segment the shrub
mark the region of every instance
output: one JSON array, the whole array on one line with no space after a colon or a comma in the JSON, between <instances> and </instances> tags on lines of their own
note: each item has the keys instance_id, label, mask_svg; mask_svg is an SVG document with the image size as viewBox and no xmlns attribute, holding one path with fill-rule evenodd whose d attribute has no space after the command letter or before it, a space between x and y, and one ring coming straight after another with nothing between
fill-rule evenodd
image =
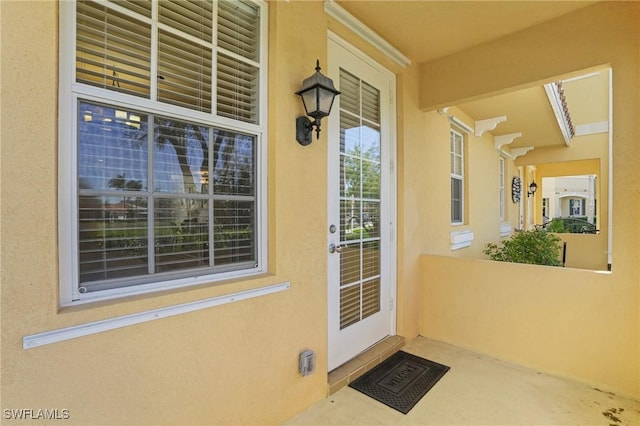
<instances>
[{"instance_id":1,"label":"shrub","mask_svg":"<svg viewBox=\"0 0 640 426\"><path fill-rule=\"evenodd\" d=\"M553 218L548 224L546 228L549 232L559 233L563 233L567 232L565 229L564 225L564 221L557 218Z\"/></svg>"},{"instance_id":2,"label":"shrub","mask_svg":"<svg viewBox=\"0 0 640 426\"><path fill-rule=\"evenodd\" d=\"M482 252L489 256L492 260L519 263L544 265L553 266L561 266L560 256L562 247L560 238L552 234L545 230L535 230L519 232L513 235L510 239L503 242L501 247L493 243L487 244Z\"/></svg>"}]
</instances>

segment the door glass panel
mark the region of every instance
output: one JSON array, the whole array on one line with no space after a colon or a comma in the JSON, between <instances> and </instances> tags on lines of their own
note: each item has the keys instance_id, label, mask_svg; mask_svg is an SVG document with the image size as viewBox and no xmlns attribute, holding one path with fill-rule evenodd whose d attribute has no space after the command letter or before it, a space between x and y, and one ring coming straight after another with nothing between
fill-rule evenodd
<instances>
[{"instance_id":1,"label":"door glass panel","mask_svg":"<svg viewBox=\"0 0 640 426\"><path fill-rule=\"evenodd\" d=\"M342 93L340 99L340 185L341 243L342 247L340 265L340 328L344 329L380 311L380 220L381 191L380 92L370 85L342 69L340 75L340 89Z\"/></svg>"},{"instance_id":2,"label":"door glass panel","mask_svg":"<svg viewBox=\"0 0 640 426\"><path fill-rule=\"evenodd\" d=\"M380 282L379 278L377 278L372 280L365 282L362 287L362 317L363 319L378 312L380 309Z\"/></svg>"},{"instance_id":3,"label":"door glass panel","mask_svg":"<svg viewBox=\"0 0 640 426\"><path fill-rule=\"evenodd\" d=\"M373 238L380 238L380 225L379 221L380 213L380 201L362 201L361 219L360 223L362 228L360 233L364 239Z\"/></svg>"},{"instance_id":4,"label":"door glass panel","mask_svg":"<svg viewBox=\"0 0 640 426\"><path fill-rule=\"evenodd\" d=\"M362 254L363 257L362 262L362 278L367 279L380 276L380 245L379 241L371 241L363 243L363 247Z\"/></svg>"},{"instance_id":5,"label":"door glass panel","mask_svg":"<svg viewBox=\"0 0 640 426\"><path fill-rule=\"evenodd\" d=\"M354 285L340 289L340 329L343 329L360 321L360 292L361 290L359 285Z\"/></svg>"},{"instance_id":6,"label":"door glass panel","mask_svg":"<svg viewBox=\"0 0 640 426\"><path fill-rule=\"evenodd\" d=\"M340 281L341 287L359 281L360 275L360 264L361 250L360 243L358 242L353 244L349 244L342 248L340 259L340 274L341 272Z\"/></svg>"}]
</instances>

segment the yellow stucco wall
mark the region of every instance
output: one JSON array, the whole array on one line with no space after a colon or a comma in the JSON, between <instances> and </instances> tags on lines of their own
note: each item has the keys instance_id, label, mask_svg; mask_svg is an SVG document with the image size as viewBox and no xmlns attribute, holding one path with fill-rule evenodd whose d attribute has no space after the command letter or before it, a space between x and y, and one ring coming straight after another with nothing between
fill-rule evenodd
<instances>
[{"instance_id":1,"label":"yellow stucco wall","mask_svg":"<svg viewBox=\"0 0 640 426\"><path fill-rule=\"evenodd\" d=\"M640 71L640 4L636 2L601 2L555 20L458 54L421 66L421 108L428 111L437 107L504 91L590 68L609 65L613 68L613 269L611 274L588 271L498 263L490 261L426 255L423 259L423 281L421 289L420 334L544 370L598 384L610 390L636 397L640 397L640 250L639 183L640 97L639 85ZM536 164L534 151L525 157L528 164ZM472 66L474 73L466 72Z\"/></svg>"},{"instance_id":2,"label":"yellow stucco wall","mask_svg":"<svg viewBox=\"0 0 640 426\"><path fill-rule=\"evenodd\" d=\"M505 221L501 222L499 215L499 159L501 155L495 148L492 134L487 132L479 137L464 131L466 164L465 173L465 223L461 225L451 225L450 196L450 154L449 131L453 127L449 117L454 117L468 126L473 126L474 120L458 108L450 107L445 114L432 111L424 113L424 130L421 139L412 142L406 149L405 176L412 176L406 184L405 192L413 194L411 206L407 205L406 221L413 226L412 239L418 241L424 253L462 257L484 258L482 251L487 243L500 241L500 223L508 223L514 231L518 227L519 206L511 201L511 178L517 175L517 169L513 160L505 158ZM472 231L475 236L471 246L452 251L450 233L462 230Z\"/></svg>"},{"instance_id":3,"label":"yellow stucco wall","mask_svg":"<svg viewBox=\"0 0 640 426\"><path fill-rule=\"evenodd\" d=\"M505 79L489 77L495 58L485 57L481 46L477 81L446 87L450 80L437 72L448 69L446 61L427 70L416 64L403 70L324 13L322 2L270 2L269 67L269 274L250 279L59 310L57 299L57 3L48 1L0 2L1 81L0 178L2 201L0 218L1 348L0 408L68 408L71 418L64 424L234 424L279 423L326 396L327 319L326 284L326 132L309 147L300 147L294 140L294 117L303 111L295 92L318 58L325 63L327 29L335 32L396 73L398 101L398 333L410 339L418 332L515 360L526 348L516 340L493 344L503 335L515 335L516 326L499 321L509 316L490 311L493 302L483 299L474 310L472 293L463 285L474 272L460 269L456 277L440 267L470 260L450 258L421 265L420 253L445 251L449 228L449 202L434 204L434 188L449 188L447 162L433 161L443 147L435 144L444 135L444 150L448 150L448 120L434 112L421 112L436 104L450 105L468 94L494 92L493 82L510 86L581 68L592 62L582 46L567 59L562 54L522 74L518 66L497 68ZM592 372L590 362L581 359L575 373L564 370L574 352L563 339L567 326L551 334L526 362L638 395L630 382L638 377L638 256L637 194L632 194L630 206L616 205L614 221L627 229L614 239L620 252L620 268L606 281L582 274L559 294L569 304L566 312L556 304L545 311L572 323L604 302L602 310L588 324L601 324L571 342L584 346L589 339L603 337L604 345L587 347L586 353L601 364L612 359L619 364L609 381ZM141 324L23 351L22 336L282 282L289 281L292 289L277 294ZM585 19L606 42L593 44L597 64L613 61L618 91L637 93L637 57L629 53L628 42L638 34L629 21L637 14L637 6L623 6L621 12L606 5L577 12L577 20ZM628 175L627 183L615 190L621 194L637 186L638 149L628 141L638 140L638 128L629 123L638 115L637 100L628 99L618 104L619 138L620 176ZM565 283L553 275L548 286L536 287L531 283L505 291L506 281L498 280L490 291L515 299L528 316L518 323L532 328L531 336L538 337L542 326L555 326L554 318L539 321L534 305L524 304L531 297ZM297 373L297 352L308 347L317 351L317 373L303 379ZM491 312L482 344L470 339L473 329L459 330L464 319L475 313L484 319ZM525 48L536 54L535 35L548 41L546 27L523 38ZM575 304L571 294L585 279L588 290L583 304ZM565 22L550 27L554 35L563 34ZM521 269L503 274L517 283ZM449 302L448 312L442 312L438 301ZM619 379L624 367L632 379ZM517 211L509 211L509 221L517 220ZM480 271L482 276L496 278L496 274ZM621 54L629 57L616 67ZM438 234L443 223L446 235Z\"/></svg>"},{"instance_id":4,"label":"yellow stucco wall","mask_svg":"<svg viewBox=\"0 0 640 426\"><path fill-rule=\"evenodd\" d=\"M397 73L398 85L398 145L401 152L404 138L419 138L418 81L417 66L402 69L323 13L323 2L269 2L269 239L269 273L259 277L68 308L58 308L57 228L57 3L52 1L0 2L2 67L1 130L1 241L2 328L1 345L2 367L0 409L40 408L68 410L71 417L64 424L258 424L282 422L327 395L327 278L326 131L311 145L303 148L295 142L294 118L304 112L295 91L313 69L316 59L327 63L326 39L329 28ZM288 291L25 350L21 347L24 336L232 293L286 281L292 284ZM403 244L411 229L399 227L400 257L398 272L398 333L412 339L418 333L419 247ZM316 373L304 378L298 374L298 353L307 347L316 351ZM399 193L401 213L406 195Z\"/></svg>"},{"instance_id":5,"label":"yellow stucco wall","mask_svg":"<svg viewBox=\"0 0 640 426\"><path fill-rule=\"evenodd\" d=\"M548 372L586 382L595 387L638 398L638 296L637 281L621 279L614 270L613 274L583 270L439 256L425 255L423 259L423 286L421 290L421 334L442 341Z\"/></svg>"},{"instance_id":6,"label":"yellow stucco wall","mask_svg":"<svg viewBox=\"0 0 640 426\"><path fill-rule=\"evenodd\" d=\"M300 17L321 12L322 3L300 4L290 8L271 5L270 110L269 180L270 234L270 274L253 279L123 299L90 306L58 309L57 228L57 2L36 2L1 2L2 30L2 260L2 408L54 408L70 410L69 424L224 424L280 422L326 395L326 255L325 246L326 194L326 166L326 139L303 150L294 140L294 118L302 106L293 92L313 69L316 57L325 58L326 22L310 23ZM141 324L23 351L22 336L211 297L285 281L291 282L291 289L277 294ZM303 379L297 372L298 353L307 347L317 351L317 373ZM302 21L306 32L317 33L314 41L305 41L297 36Z\"/></svg>"}]
</instances>

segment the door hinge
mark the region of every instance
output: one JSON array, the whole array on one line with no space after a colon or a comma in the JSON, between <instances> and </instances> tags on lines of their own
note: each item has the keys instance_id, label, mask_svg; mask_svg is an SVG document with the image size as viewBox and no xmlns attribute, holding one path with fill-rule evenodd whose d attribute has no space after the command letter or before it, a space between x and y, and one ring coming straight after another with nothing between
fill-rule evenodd
<instances>
[{"instance_id":1,"label":"door hinge","mask_svg":"<svg viewBox=\"0 0 640 426\"><path fill-rule=\"evenodd\" d=\"M394 300L395 299L391 298L389 300L389 311L393 311L394 305Z\"/></svg>"}]
</instances>

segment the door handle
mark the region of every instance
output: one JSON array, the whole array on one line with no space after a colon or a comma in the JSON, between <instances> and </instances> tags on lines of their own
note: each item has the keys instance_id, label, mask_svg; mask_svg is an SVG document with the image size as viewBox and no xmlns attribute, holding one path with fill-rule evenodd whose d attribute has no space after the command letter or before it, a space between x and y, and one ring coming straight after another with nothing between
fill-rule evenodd
<instances>
[{"instance_id":1,"label":"door handle","mask_svg":"<svg viewBox=\"0 0 640 426\"><path fill-rule=\"evenodd\" d=\"M334 244L335 243L331 243L329 246L329 252L332 253L340 253L342 250L343 246Z\"/></svg>"}]
</instances>

